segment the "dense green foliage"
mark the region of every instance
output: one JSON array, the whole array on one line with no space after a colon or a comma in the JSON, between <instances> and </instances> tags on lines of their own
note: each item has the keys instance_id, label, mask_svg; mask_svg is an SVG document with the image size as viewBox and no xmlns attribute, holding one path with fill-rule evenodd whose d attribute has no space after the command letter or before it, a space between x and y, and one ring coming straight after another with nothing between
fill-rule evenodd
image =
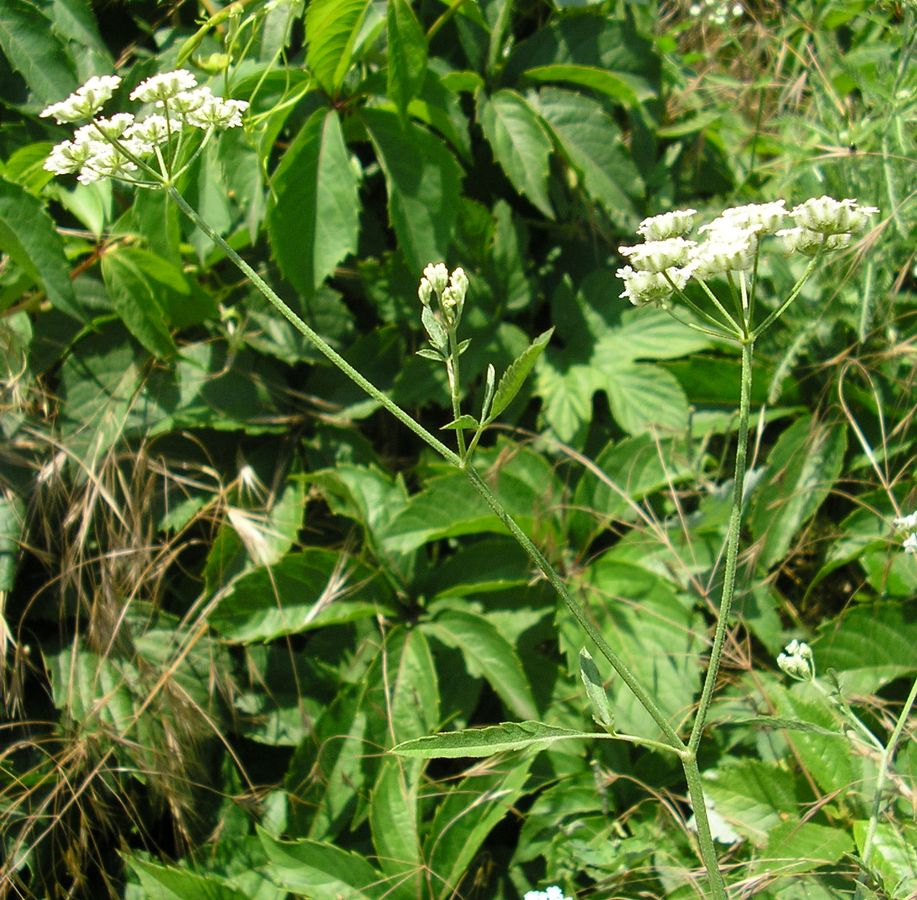
<instances>
[{"instance_id":1,"label":"dense green foliage","mask_svg":"<svg viewBox=\"0 0 917 900\"><path fill-rule=\"evenodd\" d=\"M343 356L448 443L452 413L444 371L425 357L417 284L424 265L442 260L469 273L461 378L469 410L480 411L488 363L501 374L537 335L555 330L524 384L481 440L475 464L678 730L698 700L721 575L739 380L738 351L619 299L618 252L645 216L688 205L715 216L728 203L847 196L881 208L872 231L827 264L757 351L752 400L754 431L734 621L699 765L716 811L723 869L734 897L910 897L917 891L917 747L908 721L883 786L880 759L917 672L917 557L905 554L891 521L917 508L914 291L915 13L912 4L863 0L753 0L723 26L683 4L605 0L322 0L220 4L7 0L0 7L0 340L3 380L0 458L0 893L26 897L513 899L549 882L581 897L701 897L704 884L680 766L670 755L609 739L592 718L606 708L619 731L654 739L659 729L594 651L581 679L581 631L470 485L321 358L163 194L53 178L41 165L65 131L37 114L96 73L123 76L113 112L144 77L184 65L222 94L252 102L246 126L212 142L178 186L187 200ZM505 753L470 745L435 761L387 753L395 744L445 731L508 722L488 735ZM761 261L762 303L776 305L805 265L774 252ZM791 683L774 659L793 637L813 645L819 683Z\"/></svg>"}]
</instances>

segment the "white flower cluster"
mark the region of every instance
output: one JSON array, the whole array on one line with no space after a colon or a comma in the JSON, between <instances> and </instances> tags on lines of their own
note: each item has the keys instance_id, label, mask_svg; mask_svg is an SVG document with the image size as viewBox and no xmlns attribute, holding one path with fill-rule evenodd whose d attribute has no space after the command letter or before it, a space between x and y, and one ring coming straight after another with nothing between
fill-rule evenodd
<instances>
[{"instance_id":1,"label":"white flower cluster","mask_svg":"<svg viewBox=\"0 0 917 900\"><path fill-rule=\"evenodd\" d=\"M777 664L782 671L794 679L801 681L810 681L816 676L812 651L807 643L794 640L784 647L784 652L778 655Z\"/></svg>"},{"instance_id":2,"label":"white flower cluster","mask_svg":"<svg viewBox=\"0 0 917 900\"><path fill-rule=\"evenodd\" d=\"M808 200L788 213L783 200L730 208L697 231L706 238L700 242L684 239L694 226L697 214L694 209L678 210L644 219L637 231L646 241L642 244L618 249L630 263L616 272L626 288L621 295L637 306L652 303L664 306L675 292L683 289L692 277L701 280L728 273L750 271L754 266L762 237L774 233L783 237L788 249L810 255L820 251L836 250L849 245L852 233L863 229L877 209L873 207L859 207L855 200L837 201L827 197ZM780 230L788 217L796 222L797 228Z\"/></svg>"},{"instance_id":3,"label":"white flower cluster","mask_svg":"<svg viewBox=\"0 0 917 900\"><path fill-rule=\"evenodd\" d=\"M141 167L152 173L149 161L155 155L162 164L164 148L188 126L206 131L239 127L242 123L242 115L248 108L248 102L214 96L209 87L198 87L195 77L186 70L178 70L152 76L141 83L129 94L132 100L154 104L162 111L138 120L130 113L119 113L107 118L92 119L112 96L122 81L118 76L94 76L64 101L50 105L40 115L44 117L52 116L60 123L72 123L88 119L92 121L76 130L72 139L55 145L44 164L45 169L56 174L77 174L79 182L86 184L110 177L147 183L132 177Z\"/></svg>"},{"instance_id":4,"label":"white flower cluster","mask_svg":"<svg viewBox=\"0 0 917 900\"><path fill-rule=\"evenodd\" d=\"M550 886L544 891L528 891L524 896L523 900L571 900L571 898L565 896L561 888L556 886Z\"/></svg>"},{"instance_id":5,"label":"white flower cluster","mask_svg":"<svg viewBox=\"0 0 917 900\"><path fill-rule=\"evenodd\" d=\"M703 18L715 25L722 26L726 24L730 18L737 18L743 15L744 10L741 3L735 2L731 3L726 0L702 0L702 2L692 4L689 8L689 15L695 18Z\"/></svg>"},{"instance_id":6,"label":"white flower cluster","mask_svg":"<svg viewBox=\"0 0 917 900\"><path fill-rule=\"evenodd\" d=\"M894 519L893 523L896 529L906 534L902 546L904 552L910 554L917 554L917 510L905 516Z\"/></svg>"},{"instance_id":7,"label":"white flower cluster","mask_svg":"<svg viewBox=\"0 0 917 900\"><path fill-rule=\"evenodd\" d=\"M429 308L434 292L439 299L443 315L450 327L456 325L461 316L469 283L468 279L462 268L456 268L450 275L446 266L442 263L432 264L426 266L418 290L418 296L424 306Z\"/></svg>"}]
</instances>

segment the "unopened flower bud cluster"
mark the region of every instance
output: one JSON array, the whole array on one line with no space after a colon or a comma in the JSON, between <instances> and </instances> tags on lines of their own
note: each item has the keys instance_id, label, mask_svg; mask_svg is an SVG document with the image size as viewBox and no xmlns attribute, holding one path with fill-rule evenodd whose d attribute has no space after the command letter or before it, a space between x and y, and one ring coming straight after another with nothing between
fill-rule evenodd
<instances>
[{"instance_id":1,"label":"unopened flower bud cluster","mask_svg":"<svg viewBox=\"0 0 917 900\"><path fill-rule=\"evenodd\" d=\"M80 183L89 184L104 178L119 178L143 184L148 182L133 175L142 168L151 174L153 156L161 163L166 146L187 127L209 131L239 127L249 104L244 101L216 97L207 86L198 86L195 76L186 70L179 70L155 75L140 83L129 95L132 100L153 105L159 110L140 119L129 113L118 113L108 118L94 118L122 83L119 76L94 76L67 98L44 109L40 116L52 117L60 124L93 120L74 131L73 138L55 146L44 164L45 169L56 174L76 174Z\"/></svg>"},{"instance_id":2,"label":"unopened flower bud cluster","mask_svg":"<svg viewBox=\"0 0 917 900\"><path fill-rule=\"evenodd\" d=\"M902 548L905 553L912 554L917 554L917 511L895 519L893 523L896 529L906 535L903 541Z\"/></svg>"},{"instance_id":3,"label":"unopened flower bud cluster","mask_svg":"<svg viewBox=\"0 0 917 900\"><path fill-rule=\"evenodd\" d=\"M854 199L812 198L788 212L783 200L726 209L719 217L698 229L699 242L684 237L694 228L697 212L692 209L672 211L646 219L637 228L645 243L618 249L630 264L615 273L624 282L625 290L621 295L636 305L652 304L665 305L676 291L681 291L691 278L702 280L735 272L748 272L754 267L762 238L773 234L782 237L787 251L809 255L841 249L850 244L852 234L863 230L878 210L873 207L860 207ZM794 220L796 228L782 229L787 219Z\"/></svg>"},{"instance_id":4,"label":"unopened flower bud cluster","mask_svg":"<svg viewBox=\"0 0 917 900\"><path fill-rule=\"evenodd\" d=\"M777 662L780 669L790 677L800 681L811 681L815 676L815 669L812 651L808 644L794 639L785 647L784 652L778 655Z\"/></svg>"},{"instance_id":5,"label":"unopened flower bud cluster","mask_svg":"<svg viewBox=\"0 0 917 900\"><path fill-rule=\"evenodd\" d=\"M433 295L437 297L443 318L449 327L455 327L460 320L469 283L463 268L456 268L450 275L445 264L431 264L425 267L418 291L418 296L425 308L430 306Z\"/></svg>"}]
</instances>

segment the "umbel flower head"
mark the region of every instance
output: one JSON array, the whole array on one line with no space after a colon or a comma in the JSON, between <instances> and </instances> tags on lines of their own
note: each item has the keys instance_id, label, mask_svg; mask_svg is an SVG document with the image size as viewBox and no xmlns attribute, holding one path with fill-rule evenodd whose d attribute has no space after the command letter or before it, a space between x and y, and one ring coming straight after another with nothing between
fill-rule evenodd
<instances>
[{"instance_id":1,"label":"umbel flower head","mask_svg":"<svg viewBox=\"0 0 917 900\"><path fill-rule=\"evenodd\" d=\"M41 113L41 117L54 117L58 123L74 123L90 119L89 123L77 128L72 138L55 145L44 164L45 169L56 174L76 174L80 183L89 184L104 178L115 178L143 186L153 186L175 177L189 165L194 156L185 161L180 171L173 171L185 129L192 128L205 133L197 153L212 132L240 126L249 104L245 101L216 97L208 87L199 87L193 74L185 69L155 75L140 83L129 95L132 100L153 104L160 110L139 120L129 113L118 113L108 118L95 118L120 84L119 76L94 76L64 101L50 105Z\"/></svg>"},{"instance_id":2,"label":"umbel flower head","mask_svg":"<svg viewBox=\"0 0 917 900\"><path fill-rule=\"evenodd\" d=\"M828 197L810 199L787 212L785 200L731 207L697 231L703 240L693 241L685 238L694 226L697 214L695 209L677 210L644 219L637 230L646 241L642 244L620 247L619 251L631 264L617 271L626 288L621 295L636 305L654 304L663 306L693 278L702 281L713 277L753 271L764 237L777 234L789 252L810 256L842 249L850 245L853 234L863 230L878 210L874 207L862 207L852 198L838 201ZM787 219L793 220L796 227L783 229Z\"/></svg>"}]
</instances>

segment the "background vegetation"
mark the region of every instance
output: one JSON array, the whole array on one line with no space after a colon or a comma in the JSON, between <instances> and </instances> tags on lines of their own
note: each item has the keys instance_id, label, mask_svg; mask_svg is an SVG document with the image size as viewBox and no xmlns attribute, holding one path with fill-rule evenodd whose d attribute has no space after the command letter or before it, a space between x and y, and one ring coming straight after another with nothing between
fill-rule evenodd
<instances>
[{"instance_id":1,"label":"background vegetation","mask_svg":"<svg viewBox=\"0 0 917 900\"><path fill-rule=\"evenodd\" d=\"M36 115L94 73L125 77L113 109L143 77L182 65L253 107L246 129L213 143L181 186L184 196L349 360L434 430L452 418L443 373L423 357L417 283L425 263L442 260L469 273L462 380L473 399L488 361L504 367L537 333L557 329L527 388L483 441L477 465L583 602L609 641L680 723L697 700L724 533L739 365L734 351L686 331L658 311L627 309L613 274L642 217L686 205L714 215L729 203L833 195L881 207L877 227L805 287L805 295L758 351L753 401L756 424L736 613L701 767L721 821L722 861L735 897L847 897L909 897L917 890L917 746L906 732L884 791L876 786L877 754L845 736L844 704L885 742L917 670L917 569L889 524L915 508L914 110L914 5L863 0L748 0L717 18L715 4L554 0L353 0L220 4L7 0L0 9L0 341L3 349L0 466L0 841L0 891L23 897L339 898L513 898L548 882L583 897L701 896L701 872L678 762L649 750L607 741L481 761L406 762L385 753L394 743L449 728L530 718L584 730L592 725L578 673L579 632L501 526L464 483L311 350L162 195L56 181L40 166L64 132ZM824 689L788 682L773 660L789 638L810 640ZM619 684L608 685L620 729L653 737L655 726ZM799 273L795 263L771 253L762 272L777 299ZM866 823L876 809L879 828L864 861ZM785 728L762 728L761 715L779 716Z\"/></svg>"}]
</instances>

